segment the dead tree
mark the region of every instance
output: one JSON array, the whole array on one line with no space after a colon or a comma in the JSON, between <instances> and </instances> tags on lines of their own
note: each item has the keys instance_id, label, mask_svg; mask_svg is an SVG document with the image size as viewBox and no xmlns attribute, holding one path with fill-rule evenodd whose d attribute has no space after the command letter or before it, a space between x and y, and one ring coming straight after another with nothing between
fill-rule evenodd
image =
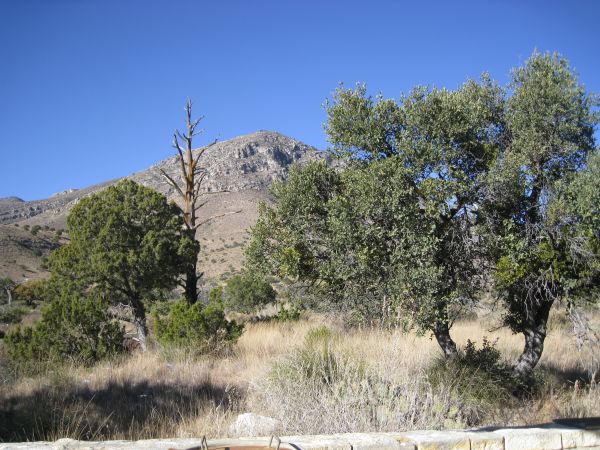
<instances>
[{"instance_id":1,"label":"dead tree","mask_svg":"<svg viewBox=\"0 0 600 450\"><path fill-rule=\"evenodd\" d=\"M177 193L180 199L179 206L183 214L186 231L191 239L196 240L196 230L202 225L218 217L235 213L240 211L223 214L199 221L197 215L198 211L206 202L199 203L202 184L207 174L207 168L200 166L200 159L206 150L215 144L216 140L204 147L194 149L192 143L195 136L200 134L204 131L197 128L204 116L192 121L192 102L188 100L185 108L187 121L186 132L174 131L172 146L176 149L182 180L180 184L163 170L159 169L162 174ZM198 255L186 271L182 285L184 287L186 300L193 305L198 299L198 282L202 275L197 272ZM210 192L214 194L219 192Z\"/></svg>"}]
</instances>

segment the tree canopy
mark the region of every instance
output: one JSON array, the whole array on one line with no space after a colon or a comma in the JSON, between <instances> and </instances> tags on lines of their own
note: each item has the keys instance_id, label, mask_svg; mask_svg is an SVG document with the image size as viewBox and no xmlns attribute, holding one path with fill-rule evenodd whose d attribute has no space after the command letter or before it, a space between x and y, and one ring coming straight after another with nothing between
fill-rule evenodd
<instances>
[{"instance_id":1,"label":"tree canopy","mask_svg":"<svg viewBox=\"0 0 600 450\"><path fill-rule=\"evenodd\" d=\"M597 206L597 160L588 158L594 148L593 130L597 122L596 99L585 91L564 59L557 55L534 53L524 66L514 71L509 89L502 89L484 73L479 81L470 80L455 90L419 87L397 100L369 96L363 84L354 89L339 88L326 104L328 119L325 128L333 146L330 151L343 159L339 168L316 162L291 171L286 183L276 184L273 190L274 205L262 205L247 253L248 265L256 270L301 280L367 319L391 312L409 321L423 331L431 330L447 357L457 353L449 332L453 312L474 302L493 274L494 292L506 305L506 324L526 337L526 348L515 368L516 374L528 374L540 358L531 353L531 339L543 342L549 306L573 286L590 285L596 275L598 239ZM558 277L557 266L566 268Z\"/></svg>"},{"instance_id":2,"label":"tree canopy","mask_svg":"<svg viewBox=\"0 0 600 450\"><path fill-rule=\"evenodd\" d=\"M121 304L132 311L133 320L137 328L141 346L145 349L146 323L144 302L152 298L157 290L174 288L179 276L196 256L198 244L184 231L183 220L178 207L173 203L169 203L163 195L129 180L124 180L115 185L81 200L70 213L67 221L70 239L69 244L52 253L49 263L53 278L75 284L82 293L91 288L112 304Z\"/></svg>"}]
</instances>

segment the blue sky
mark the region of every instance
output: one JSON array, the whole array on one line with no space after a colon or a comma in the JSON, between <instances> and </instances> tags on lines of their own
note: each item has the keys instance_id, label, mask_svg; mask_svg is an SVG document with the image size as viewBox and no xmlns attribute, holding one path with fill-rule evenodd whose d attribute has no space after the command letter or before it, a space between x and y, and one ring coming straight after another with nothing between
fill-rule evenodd
<instances>
[{"instance_id":1,"label":"blue sky","mask_svg":"<svg viewBox=\"0 0 600 450\"><path fill-rule=\"evenodd\" d=\"M275 130L323 149L327 145L322 126L326 116L321 105L341 81L349 86L366 81L370 91L394 98L420 83L452 88L486 70L501 83L506 83L510 69L523 63L534 49L558 51L567 57L588 89L600 93L600 35L598 31L599 1L398 1L222 0L218 1L96 0L63 1L0 0L0 197L16 195L28 200L45 197L67 188L83 187L139 171L173 154L170 143L173 130L184 125L183 105L189 96L195 103L194 113L204 115L205 136L195 143L199 145L215 138L222 140L261 129Z\"/></svg>"}]
</instances>

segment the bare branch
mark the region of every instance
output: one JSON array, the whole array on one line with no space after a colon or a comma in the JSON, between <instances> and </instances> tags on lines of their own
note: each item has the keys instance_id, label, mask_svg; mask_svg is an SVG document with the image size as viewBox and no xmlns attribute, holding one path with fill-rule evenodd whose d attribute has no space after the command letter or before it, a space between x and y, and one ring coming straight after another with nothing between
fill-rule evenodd
<instances>
[{"instance_id":1,"label":"bare branch","mask_svg":"<svg viewBox=\"0 0 600 450\"><path fill-rule=\"evenodd\" d=\"M178 141L177 136L178 135L174 134L173 146L177 149L179 155L179 159L182 172L182 174L184 177L186 172L185 167L185 163L183 153L183 151Z\"/></svg>"},{"instance_id":2,"label":"bare branch","mask_svg":"<svg viewBox=\"0 0 600 450\"><path fill-rule=\"evenodd\" d=\"M222 190L218 191L204 192L203 195L211 195L225 193L229 193L232 191L226 190Z\"/></svg>"},{"instance_id":3,"label":"bare branch","mask_svg":"<svg viewBox=\"0 0 600 450\"><path fill-rule=\"evenodd\" d=\"M217 139L214 140L214 141L204 147L200 147L202 148L191 150L194 151L198 151L198 153L195 158L194 161L194 162L196 165L199 159L204 153L206 150L213 146L217 143Z\"/></svg>"},{"instance_id":4,"label":"bare branch","mask_svg":"<svg viewBox=\"0 0 600 450\"><path fill-rule=\"evenodd\" d=\"M209 202L207 201L205 201L200 204L194 207L194 210L197 211L199 210Z\"/></svg>"},{"instance_id":5,"label":"bare branch","mask_svg":"<svg viewBox=\"0 0 600 450\"><path fill-rule=\"evenodd\" d=\"M206 175L206 172L205 172L203 173L202 173L196 183L196 185L194 191L194 201L197 199L200 189L202 185L202 181L203 181Z\"/></svg>"},{"instance_id":6,"label":"bare branch","mask_svg":"<svg viewBox=\"0 0 600 450\"><path fill-rule=\"evenodd\" d=\"M230 215L235 214L242 212L242 210L237 210L239 211L234 211L221 214L214 216L211 217L197 224L194 228L195 229L196 229L202 225L203 225L209 222L218 218Z\"/></svg>"},{"instance_id":7,"label":"bare branch","mask_svg":"<svg viewBox=\"0 0 600 450\"><path fill-rule=\"evenodd\" d=\"M183 134L178 130L176 130L175 133L182 141L187 141L188 137L189 138L188 136Z\"/></svg>"},{"instance_id":8,"label":"bare branch","mask_svg":"<svg viewBox=\"0 0 600 450\"><path fill-rule=\"evenodd\" d=\"M171 185L177 190L181 197L185 199L186 198L185 195L179 186L163 169L159 169L159 170Z\"/></svg>"}]
</instances>

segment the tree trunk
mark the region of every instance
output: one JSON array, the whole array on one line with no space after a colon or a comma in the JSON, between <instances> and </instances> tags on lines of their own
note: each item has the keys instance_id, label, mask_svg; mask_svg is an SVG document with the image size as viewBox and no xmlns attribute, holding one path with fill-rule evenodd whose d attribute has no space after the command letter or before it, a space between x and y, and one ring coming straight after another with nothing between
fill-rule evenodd
<instances>
[{"instance_id":1,"label":"tree trunk","mask_svg":"<svg viewBox=\"0 0 600 450\"><path fill-rule=\"evenodd\" d=\"M535 312L533 311L530 319L531 323L523 332L525 339L524 349L513 369L513 375L518 378L525 379L531 376L535 367L538 363L542 354L547 331L547 323L550 311L553 301L548 300L541 303L538 307Z\"/></svg>"},{"instance_id":2,"label":"tree trunk","mask_svg":"<svg viewBox=\"0 0 600 450\"><path fill-rule=\"evenodd\" d=\"M11 305L12 299L12 293L10 288L8 288L6 289L8 300L8 305Z\"/></svg>"},{"instance_id":3,"label":"tree trunk","mask_svg":"<svg viewBox=\"0 0 600 450\"><path fill-rule=\"evenodd\" d=\"M198 298L198 293L197 289L198 277L196 270L197 266L196 260L187 270L185 276L185 295L186 299L189 304L193 304L197 302Z\"/></svg>"},{"instance_id":4,"label":"tree trunk","mask_svg":"<svg viewBox=\"0 0 600 450\"><path fill-rule=\"evenodd\" d=\"M137 337L140 347L143 352L146 352L147 350L146 338L148 333L145 312L145 308L142 302L137 299L133 304L133 315L134 313L133 322L137 333Z\"/></svg>"},{"instance_id":5,"label":"tree trunk","mask_svg":"<svg viewBox=\"0 0 600 450\"><path fill-rule=\"evenodd\" d=\"M457 356L457 347L450 335L449 330L448 321L437 321L434 326L432 332L433 330L434 335L446 358L453 358Z\"/></svg>"}]
</instances>

